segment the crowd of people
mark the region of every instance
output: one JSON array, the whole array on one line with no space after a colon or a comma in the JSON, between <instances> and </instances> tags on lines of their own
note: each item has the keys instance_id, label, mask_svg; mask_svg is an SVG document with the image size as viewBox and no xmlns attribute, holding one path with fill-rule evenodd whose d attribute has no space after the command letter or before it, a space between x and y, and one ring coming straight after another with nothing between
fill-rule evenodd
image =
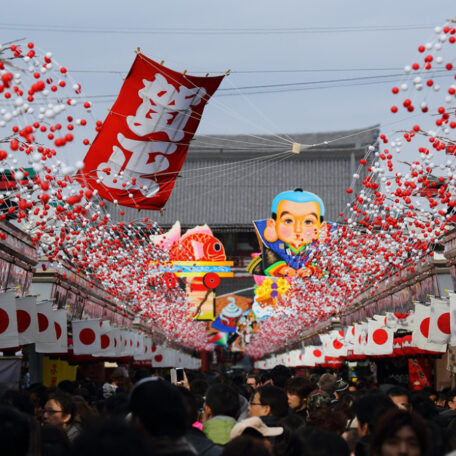
<instances>
[{"instance_id":1,"label":"crowd of people","mask_svg":"<svg viewBox=\"0 0 456 456\"><path fill-rule=\"evenodd\" d=\"M427 456L456 455L456 391L437 392L430 389L412 392L395 384L371 385L362 381L351 383L331 373L307 376L295 375L286 366L277 366L270 371L259 374L236 372L221 375L187 372L183 381L172 384L158 373L142 369L130 376L125 368L117 368L111 373L109 381L99 385L88 381L63 381L55 388L47 388L40 384L33 384L28 389L0 391L0 456L82 456L119 455L219 456L251 455L256 456L321 456L325 455L342 456Z\"/></svg>"}]
</instances>

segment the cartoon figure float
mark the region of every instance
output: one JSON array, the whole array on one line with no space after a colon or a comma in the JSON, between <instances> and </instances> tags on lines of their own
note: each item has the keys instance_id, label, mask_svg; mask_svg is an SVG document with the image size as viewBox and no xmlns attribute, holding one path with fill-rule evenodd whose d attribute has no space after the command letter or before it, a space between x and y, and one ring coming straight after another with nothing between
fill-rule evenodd
<instances>
[{"instance_id":1,"label":"cartoon figure float","mask_svg":"<svg viewBox=\"0 0 456 456\"><path fill-rule=\"evenodd\" d=\"M330 225L324 221L325 210L323 201L316 195L298 188L292 191L286 191L277 195L272 202L272 214L270 219L254 221L257 236L262 250L260 255L251 262L247 269L251 274L276 277L292 277L296 276L303 277L309 277L315 273L315 269L311 263L310 247L315 246L326 238Z\"/></svg>"}]
</instances>

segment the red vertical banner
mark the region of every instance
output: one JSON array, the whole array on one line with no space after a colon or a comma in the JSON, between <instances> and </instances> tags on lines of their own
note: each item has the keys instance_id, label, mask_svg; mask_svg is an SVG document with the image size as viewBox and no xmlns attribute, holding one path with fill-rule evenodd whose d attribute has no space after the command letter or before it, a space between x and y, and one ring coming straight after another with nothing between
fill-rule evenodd
<instances>
[{"instance_id":1,"label":"red vertical banner","mask_svg":"<svg viewBox=\"0 0 456 456\"><path fill-rule=\"evenodd\" d=\"M140 209L157 210L163 208L171 193L177 176L185 159L189 144L195 133L201 119L205 105L221 83L224 75L213 77L196 77L176 72L161 65L141 54L138 54L116 100L84 160L84 167L78 176L79 182L97 191L102 198L126 206Z\"/></svg>"}]
</instances>

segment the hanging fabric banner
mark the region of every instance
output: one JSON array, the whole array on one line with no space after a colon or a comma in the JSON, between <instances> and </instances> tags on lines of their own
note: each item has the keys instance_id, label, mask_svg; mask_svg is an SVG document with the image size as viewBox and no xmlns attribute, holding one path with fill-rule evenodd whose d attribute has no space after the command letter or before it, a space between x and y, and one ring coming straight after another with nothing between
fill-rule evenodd
<instances>
[{"instance_id":1,"label":"hanging fabric banner","mask_svg":"<svg viewBox=\"0 0 456 456\"><path fill-rule=\"evenodd\" d=\"M170 195L179 172L185 159L189 144L195 133L203 113L205 105L221 83L224 75L213 77L196 77L176 72L159 64L139 53L136 58L123 85L119 95L84 160L84 167L78 176L78 180L92 189L98 191L99 196L112 202L116 201L121 205L140 209L159 210L164 206Z\"/></svg>"}]
</instances>

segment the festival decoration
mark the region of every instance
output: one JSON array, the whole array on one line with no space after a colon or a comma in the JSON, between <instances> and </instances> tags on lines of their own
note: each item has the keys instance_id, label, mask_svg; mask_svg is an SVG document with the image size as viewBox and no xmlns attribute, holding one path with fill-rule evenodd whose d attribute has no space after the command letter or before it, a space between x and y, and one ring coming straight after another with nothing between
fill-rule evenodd
<instances>
[{"instance_id":1,"label":"festival decoration","mask_svg":"<svg viewBox=\"0 0 456 456\"><path fill-rule=\"evenodd\" d=\"M98 319L93 319L89 320L72 320L73 348L74 355L81 355L86 354L99 353L101 349L101 340L102 328L101 330L102 322ZM126 340L124 345L127 346Z\"/></svg>"},{"instance_id":2,"label":"festival decoration","mask_svg":"<svg viewBox=\"0 0 456 456\"><path fill-rule=\"evenodd\" d=\"M440 344L434 343L429 340L430 316L430 306L426 306L420 303L415 303L415 313L414 326L412 336L412 346L416 347L423 350L438 352L445 352L447 348L447 344Z\"/></svg>"},{"instance_id":3,"label":"festival decoration","mask_svg":"<svg viewBox=\"0 0 456 456\"><path fill-rule=\"evenodd\" d=\"M37 353L50 353L57 354L66 353L68 345L67 330L67 309L59 309L51 312L49 320L49 330L55 332L55 339L49 342L35 342L35 349Z\"/></svg>"},{"instance_id":4,"label":"festival decoration","mask_svg":"<svg viewBox=\"0 0 456 456\"><path fill-rule=\"evenodd\" d=\"M119 313L133 312L156 337L198 350L212 349L204 322L190 321L188 294L179 285L178 272L171 269L168 250L157 247L149 238L149 234L159 234L160 227L148 218L113 221L93 183L122 185L120 202L134 204L142 199L159 201L171 189L172 183L161 193L161 183L176 176L176 168L149 172L149 165L159 167L174 154L156 153L148 165L127 140L142 141L147 149L151 138L155 144L186 142L164 133L159 137L143 132L152 124L136 121L153 114L145 111L148 101L137 96L139 90L144 95L161 77L147 85L140 80L135 93L135 108L123 118L124 137L112 136L101 162L91 164L97 178L71 153L62 153L74 144L80 147L90 145L91 131L101 132L103 123L91 117L91 102L84 98L81 87L51 53L42 53L31 43L9 43L0 50L1 99L0 128L3 139L0 151L0 165L3 177L0 191L1 219L13 221L28 233L43 260L38 267L53 269L64 281L67 274L85 274L91 282L111 295ZM252 272L273 279L292 276L288 291L275 301L275 308L252 335L245 353L257 359L300 341L318 325L346 313L358 297L378 294L387 289L396 287L430 261L434 247L455 225L455 164L452 156L456 153L454 102L455 95L453 58L456 28L449 23L435 29L434 38L421 45L406 67L400 84L392 88L392 96L398 98L391 111L405 117L399 131L383 130L377 141L368 148L346 188L352 202L340 211L340 223L332 227L322 219L322 206L313 201L316 215L313 230L291 239L279 220L270 219L256 225L262 244L261 256L252 266ZM410 354L429 348L429 337L423 337L416 348L411 343L423 321L421 313L416 317L414 337L404 336L400 351ZM369 337L369 323L355 326L354 356L365 356ZM148 171L137 176L128 174L137 156ZM13 328L9 314L7 324L0 325L0 337ZM201 282L206 288L218 282L213 275ZM287 215L281 199L277 204L277 215ZM49 323L41 336L56 337ZM450 322L452 330L454 299L450 296ZM187 130L191 119L179 111L173 114L187 121ZM113 109L106 122L107 127L117 114ZM141 193L151 184L152 195ZM414 158L404 163L404 152ZM192 114L203 105L191 106ZM304 214L295 212L300 223ZM99 164L113 162L100 170ZM149 178L155 173L157 185Z\"/></svg>"},{"instance_id":5,"label":"festival decoration","mask_svg":"<svg viewBox=\"0 0 456 456\"><path fill-rule=\"evenodd\" d=\"M16 306L17 320L19 339L20 345L33 343L37 340L38 326L36 302L38 298L32 296L21 298L16 298Z\"/></svg>"},{"instance_id":6,"label":"festival decoration","mask_svg":"<svg viewBox=\"0 0 456 456\"><path fill-rule=\"evenodd\" d=\"M450 310L449 301L432 297L430 299L430 310L429 333L428 340L433 343L440 344L446 344L450 343L451 333Z\"/></svg>"},{"instance_id":7,"label":"festival decoration","mask_svg":"<svg viewBox=\"0 0 456 456\"><path fill-rule=\"evenodd\" d=\"M221 332L232 333L236 332L237 323L243 312L241 308L236 305L234 297L228 297L230 303L226 306L225 306L220 314L211 325L211 328L217 331Z\"/></svg>"},{"instance_id":8,"label":"festival decoration","mask_svg":"<svg viewBox=\"0 0 456 456\"><path fill-rule=\"evenodd\" d=\"M54 324L54 320L53 313L54 313L52 301L47 300L37 303L37 313L38 329L37 338L35 342L38 344L55 344L57 341L57 333L56 328Z\"/></svg>"},{"instance_id":9,"label":"festival decoration","mask_svg":"<svg viewBox=\"0 0 456 456\"><path fill-rule=\"evenodd\" d=\"M368 340L367 347L365 353L367 355L389 355L393 353L393 343L394 335L393 331L385 326L385 321L382 322L373 320L368 322ZM383 321L385 318L383 316Z\"/></svg>"},{"instance_id":10,"label":"festival decoration","mask_svg":"<svg viewBox=\"0 0 456 456\"><path fill-rule=\"evenodd\" d=\"M215 320L215 289L220 283L220 277L233 277L233 273L229 270L233 263L226 261L225 250L221 241L214 237L210 228L206 225L189 229L185 234L181 236L180 222L176 222L168 232L160 235L151 236L152 242L159 248L167 252L169 256L169 266L164 268L169 272L163 274L169 288L174 288L177 284L177 277L187 277L186 290L189 300L190 306L189 313L192 320ZM169 281L173 281L171 287Z\"/></svg>"},{"instance_id":11,"label":"festival decoration","mask_svg":"<svg viewBox=\"0 0 456 456\"><path fill-rule=\"evenodd\" d=\"M17 321L15 297L15 293L10 291L11 292L0 293L0 349L19 346L19 337Z\"/></svg>"},{"instance_id":12,"label":"festival decoration","mask_svg":"<svg viewBox=\"0 0 456 456\"><path fill-rule=\"evenodd\" d=\"M171 194L176 179L184 161L189 144L198 126L205 105L216 90L224 76L208 77L197 77L175 72L138 53L119 94L100 131L84 159L84 167L78 177L79 181L93 190L97 190L101 197L115 203L140 209L150 209L157 210L163 207Z\"/></svg>"},{"instance_id":13,"label":"festival decoration","mask_svg":"<svg viewBox=\"0 0 456 456\"><path fill-rule=\"evenodd\" d=\"M361 160L346 193L352 198L350 205L340 211L341 223L329 232L317 251L313 251L312 261L328 273L320 280L314 275L309 275L305 280L295 277L286 296L278 304L278 313L261 323L246 352L257 359L298 339L318 321L330 320L331 316L338 315L345 311L359 295L369 296L398 285L416 272L432 258L433 246L454 227L455 164L450 155L454 155L456 150L454 113L451 107L456 93L456 88L450 79L454 77L453 58L456 29L451 22L436 28L433 40L419 46L411 64L404 66L404 77L401 84L392 88L392 95L400 99L391 109L393 115L399 112L406 116L420 111L419 119L405 118L399 131L382 132L377 142L368 147L365 157ZM356 334L362 338L354 347L354 354L363 355L367 340L367 327L361 326ZM406 152L415 156L410 162L404 162L400 154ZM279 313L284 308L296 310L293 317ZM358 181L361 189L355 192L354 185ZM256 266L265 270L262 259ZM277 226L269 221L271 230ZM410 345L403 350L413 349Z\"/></svg>"},{"instance_id":14,"label":"festival decoration","mask_svg":"<svg viewBox=\"0 0 456 456\"><path fill-rule=\"evenodd\" d=\"M248 271L257 275L278 276L293 276L306 277L316 274L323 275L324 271L319 269L312 261L312 247L317 246L318 242L326 238L328 226L324 219L324 205L322 200L316 195L310 192L304 192L301 188L290 191L282 192L274 198L271 209L272 215L270 219L255 221L254 225L260 245L262 249L261 255L255 258L248 267Z\"/></svg>"}]
</instances>

